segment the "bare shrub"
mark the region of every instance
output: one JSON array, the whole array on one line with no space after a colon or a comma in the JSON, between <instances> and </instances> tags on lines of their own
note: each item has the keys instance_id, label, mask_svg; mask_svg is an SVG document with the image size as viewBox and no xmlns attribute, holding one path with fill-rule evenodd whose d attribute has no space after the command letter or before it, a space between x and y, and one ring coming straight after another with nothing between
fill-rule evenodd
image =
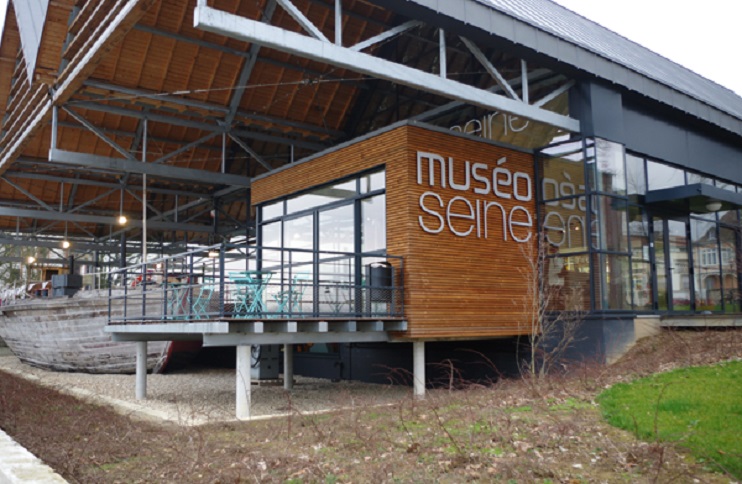
<instances>
[{"instance_id":1,"label":"bare shrub","mask_svg":"<svg viewBox=\"0 0 742 484\"><path fill-rule=\"evenodd\" d=\"M530 344L530 356L523 369L531 378L543 379L553 367L561 362L567 350L577 342L577 334L585 316L582 306L583 294L574 288L550 285L546 273L551 259L548 252L549 245L544 236L530 244L523 244L521 248L523 255L527 262L526 268L521 270L521 274L525 281L525 292L519 301L513 303L522 307L523 318L520 329L528 335Z\"/></svg>"}]
</instances>

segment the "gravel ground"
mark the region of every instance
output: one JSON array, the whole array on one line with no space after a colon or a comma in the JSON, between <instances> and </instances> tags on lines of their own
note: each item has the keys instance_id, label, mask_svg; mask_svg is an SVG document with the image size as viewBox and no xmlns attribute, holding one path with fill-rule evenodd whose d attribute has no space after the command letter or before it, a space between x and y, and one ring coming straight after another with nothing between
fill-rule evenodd
<instances>
[{"instance_id":1,"label":"gravel ground","mask_svg":"<svg viewBox=\"0 0 742 484\"><path fill-rule=\"evenodd\" d=\"M147 400L141 401L135 400L135 375L108 375L54 372L25 365L4 348L0 353L0 371L6 371L91 401L110 405L120 412L141 418L173 422L182 425L199 425L204 423L235 420L235 391L236 381L234 369L192 368L174 373L147 375ZM386 405L411 396L411 389L403 386L379 385L345 381L337 382L321 379L296 376L294 390L290 392L284 390L281 383L253 384L252 389L251 412L253 419L268 418L295 412L305 413L329 411L357 406Z\"/></svg>"}]
</instances>

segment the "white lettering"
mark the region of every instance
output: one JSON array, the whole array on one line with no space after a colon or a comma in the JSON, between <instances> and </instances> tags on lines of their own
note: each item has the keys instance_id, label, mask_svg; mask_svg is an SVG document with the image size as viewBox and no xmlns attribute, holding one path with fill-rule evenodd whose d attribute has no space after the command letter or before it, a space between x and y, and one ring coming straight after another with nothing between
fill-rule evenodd
<instances>
[{"instance_id":1,"label":"white lettering","mask_svg":"<svg viewBox=\"0 0 742 484\"><path fill-rule=\"evenodd\" d=\"M440 163L440 178L442 187L446 189L446 171L445 167L446 163L443 157L433 153L419 152L418 150L417 155L417 183L421 185L423 184L423 173L422 166L424 158L428 160L428 182L430 186L435 186L435 162Z\"/></svg>"},{"instance_id":2,"label":"white lettering","mask_svg":"<svg viewBox=\"0 0 742 484\"><path fill-rule=\"evenodd\" d=\"M464 184L459 184L455 182L454 175L454 160L450 157L448 158L449 174L449 184L451 188L460 191L468 191L470 187L470 179L471 175L470 168L470 162L465 160L465 180Z\"/></svg>"},{"instance_id":3,"label":"white lettering","mask_svg":"<svg viewBox=\"0 0 742 484\"><path fill-rule=\"evenodd\" d=\"M444 218L437 212L429 208L425 205L425 199L428 197L432 197L436 199L440 208L443 208L443 202L440 196L432 192L429 191L424 193L420 196L419 203L422 210L426 213L433 216L438 219L439 225L438 229L431 229L423 222L423 216L418 216L419 225L426 233L436 234L441 232L444 228Z\"/></svg>"},{"instance_id":4,"label":"white lettering","mask_svg":"<svg viewBox=\"0 0 742 484\"><path fill-rule=\"evenodd\" d=\"M452 218L458 218L472 221L476 220L473 206L467 199L461 196L456 196L449 201L446 212L446 218L450 231L455 235L461 237L466 237L474 230L474 224L473 222L469 224L469 228L464 232L457 230L452 223ZM467 213L457 213L453 211L455 202L462 201L468 210Z\"/></svg>"}]
</instances>

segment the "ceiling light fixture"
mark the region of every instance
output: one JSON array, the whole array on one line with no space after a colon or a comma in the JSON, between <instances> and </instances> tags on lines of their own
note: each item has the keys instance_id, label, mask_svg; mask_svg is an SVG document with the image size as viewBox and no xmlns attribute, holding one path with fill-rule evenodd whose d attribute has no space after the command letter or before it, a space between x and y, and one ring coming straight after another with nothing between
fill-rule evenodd
<instances>
[{"instance_id":1,"label":"ceiling light fixture","mask_svg":"<svg viewBox=\"0 0 742 484\"><path fill-rule=\"evenodd\" d=\"M706 209L710 212L715 212L719 211L722 207L722 203L718 201L714 200L710 200L710 201L706 203Z\"/></svg>"}]
</instances>

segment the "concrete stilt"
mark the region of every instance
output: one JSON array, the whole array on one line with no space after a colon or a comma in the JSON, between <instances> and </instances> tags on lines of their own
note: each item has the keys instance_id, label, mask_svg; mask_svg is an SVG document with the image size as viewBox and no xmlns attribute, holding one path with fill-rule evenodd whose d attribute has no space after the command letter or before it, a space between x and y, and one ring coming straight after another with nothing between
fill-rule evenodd
<instances>
[{"instance_id":1,"label":"concrete stilt","mask_svg":"<svg viewBox=\"0 0 742 484\"><path fill-rule=\"evenodd\" d=\"M426 380L425 369L425 341L415 341L413 344L413 367L414 389L414 396L418 398L425 398L425 384Z\"/></svg>"},{"instance_id":2,"label":"concrete stilt","mask_svg":"<svg viewBox=\"0 0 742 484\"><path fill-rule=\"evenodd\" d=\"M251 345L242 345L236 347L236 418L242 420L246 420L250 419L251 396Z\"/></svg>"},{"instance_id":3,"label":"concrete stilt","mask_svg":"<svg viewBox=\"0 0 742 484\"><path fill-rule=\"evenodd\" d=\"M294 363L293 344L284 344L284 390L290 390L293 388L294 370Z\"/></svg>"},{"instance_id":4,"label":"concrete stilt","mask_svg":"<svg viewBox=\"0 0 742 484\"><path fill-rule=\"evenodd\" d=\"M147 341L141 341L136 343L136 388L135 392L137 400L141 400L146 399L147 393Z\"/></svg>"}]
</instances>

